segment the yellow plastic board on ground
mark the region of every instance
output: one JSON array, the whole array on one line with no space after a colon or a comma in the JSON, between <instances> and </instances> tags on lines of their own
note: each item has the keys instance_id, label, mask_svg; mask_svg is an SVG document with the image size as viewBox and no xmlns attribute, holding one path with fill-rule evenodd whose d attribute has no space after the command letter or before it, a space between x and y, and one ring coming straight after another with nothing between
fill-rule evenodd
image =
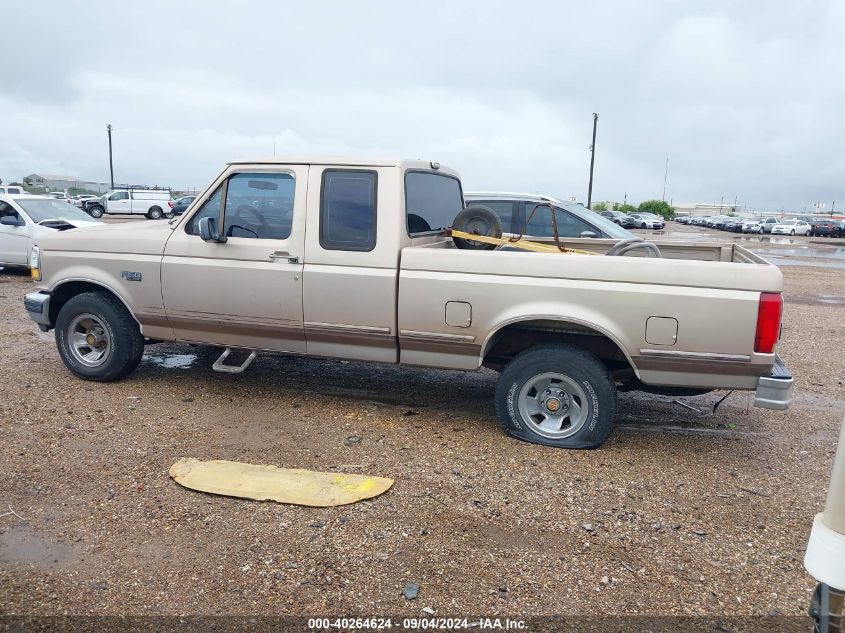
<instances>
[{"instance_id":1,"label":"yellow plastic board on ground","mask_svg":"<svg viewBox=\"0 0 845 633\"><path fill-rule=\"evenodd\" d=\"M282 503L318 507L326 507L344 505L377 496L387 491L394 483L393 479L353 474L320 472L298 469L279 468L273 465L256 465L223 460L202 461L192 458L182 458L171 466L169 474L179 484L188 488L209 493L263 501L270 500Z\"/></svg>"}]
</instances>

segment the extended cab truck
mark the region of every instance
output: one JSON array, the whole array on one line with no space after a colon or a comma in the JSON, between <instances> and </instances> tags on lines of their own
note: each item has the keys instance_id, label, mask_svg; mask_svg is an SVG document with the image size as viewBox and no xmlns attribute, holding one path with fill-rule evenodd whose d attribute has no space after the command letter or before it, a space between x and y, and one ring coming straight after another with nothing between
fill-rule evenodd
<instances>
[{"instance_id":1,"label":"extended cab truck","mask_svg":"<svg viewBox=\"0 0 845 633\"><path fill-rule=\"evenodd\" d=\"M83 201L82 208L94 218L99 218L106 214L119 214L144 215L150 219L160 219L171 212L172 204L171 193L167 190L125 189L116 189L106 194L102 197Z\"/></svg>"},{"instance_id":2,"label":"extended cab truck","mask_svg":"<svg viewBox=\"0 0 845 633\"><path fill-rule=\"evenodd\" d=\"M617 386L676 393L726 389L756 390L756 406L787 408L793 380L774 353L780 329L782 277L778 268L736 245L667 245L664 258L460 249L444 234L464 205L458 173L434 163L410 161L273 160L231 163L181 217L168 223L110 225L41 238L31 260L38 291L26 295L25 308L44 331L55 327L58 352L69 369L83 379L105 381L123 378L140 363L145 339L200 343L228 348L215 365L220 370L229 347L466 370L487 366L502 371L495 396L497 413L508 432L526 440L561 447L596 447L608 437L615 414ZM562 243L603 254L618 244L609 239L576 239Z\"/></svg>"}]
</instances>

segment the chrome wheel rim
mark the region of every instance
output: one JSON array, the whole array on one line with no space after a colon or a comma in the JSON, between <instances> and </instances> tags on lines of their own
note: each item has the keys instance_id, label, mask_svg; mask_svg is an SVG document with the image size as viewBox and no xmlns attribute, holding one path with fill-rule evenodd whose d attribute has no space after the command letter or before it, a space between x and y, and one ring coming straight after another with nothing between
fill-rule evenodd
<instances>
[{"instance_id":1,"label":"chrome wheel rim","mask_svg":"<svg viewBox=\"0 0 845 633\"><path fill-rule=\"evenodd\" d=\"M112 348L111 335L100 318L90 313L85 313L76 316L67 327L67 336L71 353L76 361L88 367L97 367L106 362L110 355Z\"/></svg>"},{"instance_id":2,"label":"chrome wheel rim","mask_svg":"<svg viewBox=\"0 0 845 633\"><path fill-rule=\"evenodd\" d=\"M537 434L550 439L560 439L568 437L578 432L586 422L589 412L589 403L584 389L570 377L559 373L549 372L532 377L524 384L518 395L518 407L522 420Z\"/></svg>"}]
</instances>

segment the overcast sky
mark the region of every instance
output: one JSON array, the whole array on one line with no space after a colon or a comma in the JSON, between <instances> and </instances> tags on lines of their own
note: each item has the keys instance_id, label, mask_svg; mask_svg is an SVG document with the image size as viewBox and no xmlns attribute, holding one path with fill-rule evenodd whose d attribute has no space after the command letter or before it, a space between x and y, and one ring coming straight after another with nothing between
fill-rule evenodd
<instances>
[{"instance_id":1,"label":"overcast sky","mask_svg":"<svg viewBox=\"0 0 845 633\"><path fill-rule=\"evenodd\" d=\"M734 201L756 208L802 208L817 201L845 203L843 136L845 129L845 1L681 1L617 0L582 2L481 1L477 2L225 2L44 2L14 2L5 7L0 90L0 176L5 182L37 171L108 181L106 122L114 125L115 180L201 188L231 159L272 155L274 139L277 155L310 153L423 158L445 163L461 171L465 189L512 190L586 199L592 112L600 112L593 200L639 200L662 197L665 159L669 157L667 201Z\"/></svg>"}]
</instances>

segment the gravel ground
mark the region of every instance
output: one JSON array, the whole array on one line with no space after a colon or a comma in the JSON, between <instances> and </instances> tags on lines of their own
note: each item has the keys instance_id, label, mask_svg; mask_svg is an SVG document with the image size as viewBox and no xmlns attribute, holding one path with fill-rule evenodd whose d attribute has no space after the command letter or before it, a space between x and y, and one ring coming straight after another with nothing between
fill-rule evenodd
<instances>
[{"instance_id":1,"label":"gravel ground","mask_svg":"<svg viewBox=\"0 0 845 633\"><path fill-rule=\"evenodd\" d=\"M796 401L788 412L753 409L751 394L734 393L712 415L710 411L723 392L682 400L701 412L684 408L667 397L622 394L617 428L604 448L587 452L558 450L521 443L503 434L495 418L492 401L496 376L493 372L461 373L265 355L240 377L213 373L213 351L181 345L153 345L137 373L117 384L85 383L68 374L58 357L51 334L40 333L24 314L21 299L32 286L24 275L0 271L0 457L5 475L0 497L0 614L192 614L419 615L428 606L440 615L641 614L800 615L806 611L814 581L803 571L802 558L813 515L821 508L843 408L845 288L840 269L784 265L787 307L780 352L796 377ZM347 507L316 509L217 497L183 489L168 478L168 467L182 455L394 477L396 485L382 497ZM416 600L401 595L409 582L420 586Z\"/></svg>"}]
</instances>

